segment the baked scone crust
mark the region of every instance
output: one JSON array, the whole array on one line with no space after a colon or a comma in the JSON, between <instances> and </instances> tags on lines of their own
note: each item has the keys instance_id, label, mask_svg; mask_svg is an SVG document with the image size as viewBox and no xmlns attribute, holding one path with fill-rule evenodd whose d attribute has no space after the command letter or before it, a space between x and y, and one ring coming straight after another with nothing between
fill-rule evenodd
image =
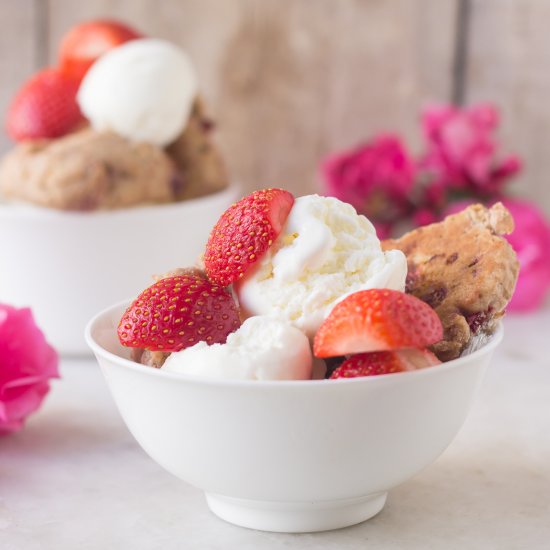
<instances>
[{"instance_id":1,"label":"baked scone crust","mask_svg":"<svg viewBox=\"0 0 550 550\"><path fill-rule=\"evenodd\" d=\"M509 212L500 202L489 209L479 204L473 205L441 222L416 229L399 238L382 241L383 250L400 249L405 253L408 262L407 291L421 299L433 307L441 319L444 329L444 339L432 347L439 359L445 361L458 357L474 336L483 332L492 332L513 294L519 270L519 264L514 250L502 235L511 233L514 227L513 218Z\"/></svg>"},{"instance_id":2,"label":"baked scone crust","mask_svg":"<svg viewBox=\"0 0 550 550\"><path fill-rule=\"evenodd\" d=\"M122 208L142 204L164 203L174 199L173 181L175 177L175 164L164 151L153 145L145 143L134 143L112 132L98 132L88 127L82 130L59 139L26 142L19 145L6 155L0 166L0 190L5 198L20 200L47 207L68 210L88 210Z\"/></svg>"},{"instance_id":3,"label":"baked scone crust","mask_svg":"<svg viewBox=\"0 0 550 550\"><path fill-rule=\"evenodd\" d=\"M174 161L181 179L181 184L176 190L176 200L184 200L214 193L228 187L228 178L223 160L217 147L212 138L213 123L206 113L205 104L199 96L195 102L186 128L179 138L167 148L167 153Z\"/></svg>"}]
</instances>

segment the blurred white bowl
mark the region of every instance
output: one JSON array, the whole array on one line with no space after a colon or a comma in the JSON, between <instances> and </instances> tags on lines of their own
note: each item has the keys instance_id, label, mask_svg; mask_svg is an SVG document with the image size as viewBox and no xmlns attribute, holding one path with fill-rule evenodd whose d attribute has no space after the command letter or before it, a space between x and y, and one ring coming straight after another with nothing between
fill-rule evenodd
<instances>
[{"instance_id":1,"label":"blurred white bowl","mask_svg":"<svg viewBox=\"0 0 550 550\"><path fill-rule=\"evenodd\" d=\"M112 211L82 213L66 212L20 205L0 205L0 301L17 306L31 306L38 323L51 343L63 354L88 354L89 350L84 341L83 332L86 323L94 313L124 296L135 296L152 282L151 275L164 272L175 267L194 264L203 249L211 229L224 209L240 196L238 188L233 187L213 195L176 203Z\"/></svg>"},{"instance_id":2,"label":"blurred white bowl","mask_svg":"<svg viewBox=\"0 0 550 550\"><path fill-rule=\"evenodd\" d=\"M129 429L146 452L165 469L185 481L205 491L208 504L213 512L229 522L256 529L286 532L320 531L348 526L369 519L383 508L388 490L407 480L435 460L450 443L463 423L494 349L503 337L501 328L481 350L439 366L406 373L334 381L215 381L166 372L129 361L129 351L118 343L116 328L127 303L109 308L92 319L86 330L86 339L98 360L118 407Z\"/></svg>"}]
</instances>

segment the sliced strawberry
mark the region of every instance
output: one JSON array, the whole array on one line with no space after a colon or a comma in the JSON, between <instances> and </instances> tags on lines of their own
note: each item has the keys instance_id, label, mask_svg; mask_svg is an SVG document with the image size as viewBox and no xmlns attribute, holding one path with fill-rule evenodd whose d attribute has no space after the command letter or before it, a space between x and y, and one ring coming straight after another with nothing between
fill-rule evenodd
<instances>
[{"instance_id":1,"label":"sliced strawberry","mask_svg":"<svg viewBox=\"0 0 550 550\"><path fill-rule=\"evenodd\" d=\"M193 275L183 275L163 279L144 290L128 308L121 319L118 328L118 334L121 345L155 351L174 352L193 345L200 341L205 341L209 344L225 342L228 335L240 326L240 321L237 307L231 295L224 289L199 276Z\"/></svg>"},{"instance_id":2,"label":"sliced strawberry","mask_svg":"<svg viewBox=\"0 0 550 550\"><path fill-rule=\"evenodd\" d=\"M441 363L437 357L428 350L412 349L405 349L394 351L384 351L358 354L350 357L334 370L329 379L373 376L415 370L437 365Z\"/></svg>"},{"instance_id":3,"label":"sliced strawberry","mask_svg":"<svg viewBox=\"0 0 550 550\"><path fill-rule=\"evenodd\" d=\"M386 289L370 289L351 294L334 307L317 332L314 342L314 352L317 357L328 357L358 353L391 350L403 348L423 348L438 342L443 336L442 324L436 312L427 304L415 297L398 291Z\"/></svg>"},{"instance_id":4,"label":"sliced strawberry","mask_svg":"<svg viewBox=\"0 0 550 550\"><path fill-rule=\"evenodd\" d=\"M294 196L289 192L282 189L265 189L257 191L245 197L230 207L224 212L211 232L206 248L204 257L205 269L210 280L222 286L226 286L240 279L249 268L262 258L279 234L294 203Z\"/></svg>"},{"instance_id":5,"label":"sliced strawberry","mask_svg":"<svg viewBox=\"0 0 550 550\"><path fill-rule=\"evenodd\" d=\"M55 69L49 68L39 72L24 84L15 97L8 109L6 121L6 129L11 138L17 141L32 139L51 138L62 136L74 129L83 119L82 115L76 101L76 95L78 88L78 83Z\"/></svg>"},{"instance_id":6,"label":"sliced strawberry","mask_svg":"<svg viewBox=\"0 0 550 550\"><path fill-rule=\"evenodd\" d=\"M59 55L59 64L62 71L78 81L82 80L89 67L103 54L121 44L133 39L141 38L142 36L139 32L132 28L119 22L111 20L96 20L82 23L72 28L62 39Z\"/></svg>"}]
</instances>

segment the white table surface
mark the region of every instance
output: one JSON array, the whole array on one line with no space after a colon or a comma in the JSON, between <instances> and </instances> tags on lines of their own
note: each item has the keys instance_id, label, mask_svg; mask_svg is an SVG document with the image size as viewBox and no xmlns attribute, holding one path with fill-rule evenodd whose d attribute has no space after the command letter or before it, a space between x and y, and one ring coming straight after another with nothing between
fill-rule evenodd
<instances>
[{"instance_id":1,"label":"white table surface","mask_svg":"<svg viewBox=\"0 0 550 550\"><path fill-rule=\"evenodd\" d=\"M91 360L63 360L61 381L56 381L44 408L30 420L24 432L0 439L0 550L177 549L367 549L529 550L550 548L550 353L550 309L535 315L507 317L505 340L495 356L471 414L456 440L434 464L410 481L391 492L385 509L375 518L354 527L324 533L292 535L257 532L227 524L210 513L201 492L166 473L141 451L123 424L95 362Z\"/></svg>"}]
</instances>

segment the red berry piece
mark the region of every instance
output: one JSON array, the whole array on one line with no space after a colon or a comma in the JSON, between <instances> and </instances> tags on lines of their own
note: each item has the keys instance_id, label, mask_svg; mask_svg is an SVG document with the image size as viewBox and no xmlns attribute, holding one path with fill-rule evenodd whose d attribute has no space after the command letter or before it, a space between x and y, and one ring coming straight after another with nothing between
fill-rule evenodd
<instances>
[{"instance_id":1,"label":"red berry piece","mask_svg":"<svg viewBox=\"0 0 550 550\"><path fill-rule=\"evenodd\" d=\"M121 44L133 39L142 38L141 34L134 29L117 21L107 20L97 20L82 23L72 28L62 39L59 55L59 65L64 73L80 82L91 65L103 54Z\"/></svg>"},{"instance_id":2,"label":"red berry piece","mask_svg":"<svg viewBox=\"0 0 550 550\"><path fill-rule=\"evenodd\" d=\"M8 109L6 123L7 131L11 138L17 141L46 138L54 138L62 136L74 129L83 119L82 115L76 101L76 95L79 83L55 69L49 68L39 72L23 85Z\"/></svg>"},{"instance_id":3,"label":"red berry piece","mask_svg":"<svg viewBox=\"0 0 550 550\"><path fill-rule=\"evenodd\" d=\"M289 192L282 189L264 189L252 193L231 206L224 212L211 232L206 248L204 259L205 269L210 280L222 286L226 286L240 279L256 262L260 260L279 235L291 209L294 203L294 196Z\"/></svg>"},{"instance_id":4,"label":"red berry piece","mask_svg":"<svg viewBox=\"0 0 550 550\"><path fill-rule=\"evenodd\" d=\"M121 319L118 328L118 336L122 345L154 351L175 352L194 345L203 340L209 344L225 343L227 336L241 325L237 307L231 295L223 288L211 283L204 278L196 275L183 275L162 279L142 292L128 308Z\"/></svg>"},{"instance_id":5,"label":"red berry piece","mask_svg":"<svg viewBox=\"0 0 550 550\"><path fill-rule=\"evenodd\" d=\"M437 357L428 350L412 349L403 349L405 350L375 352L358 354L352 356L335 369L329 379L364 377L396 373L410 371L437 365L441 363Z\"/></svg>"},{"instance_id":6,"label":"red berry piece","mask_svg":"<svg viewBox=\"0 0 550 550\"><path fill-rule=\"evenodd\" d=\"M317 357L328 357L358 353L391 350L403 348L424 348L441 340L443 333L442 324L436 312L428 305L414 296L398 291L386 289L369 289L352 294L336 305L318 330L314 342L314 352Z\"/></svg>"}]
</instances>

